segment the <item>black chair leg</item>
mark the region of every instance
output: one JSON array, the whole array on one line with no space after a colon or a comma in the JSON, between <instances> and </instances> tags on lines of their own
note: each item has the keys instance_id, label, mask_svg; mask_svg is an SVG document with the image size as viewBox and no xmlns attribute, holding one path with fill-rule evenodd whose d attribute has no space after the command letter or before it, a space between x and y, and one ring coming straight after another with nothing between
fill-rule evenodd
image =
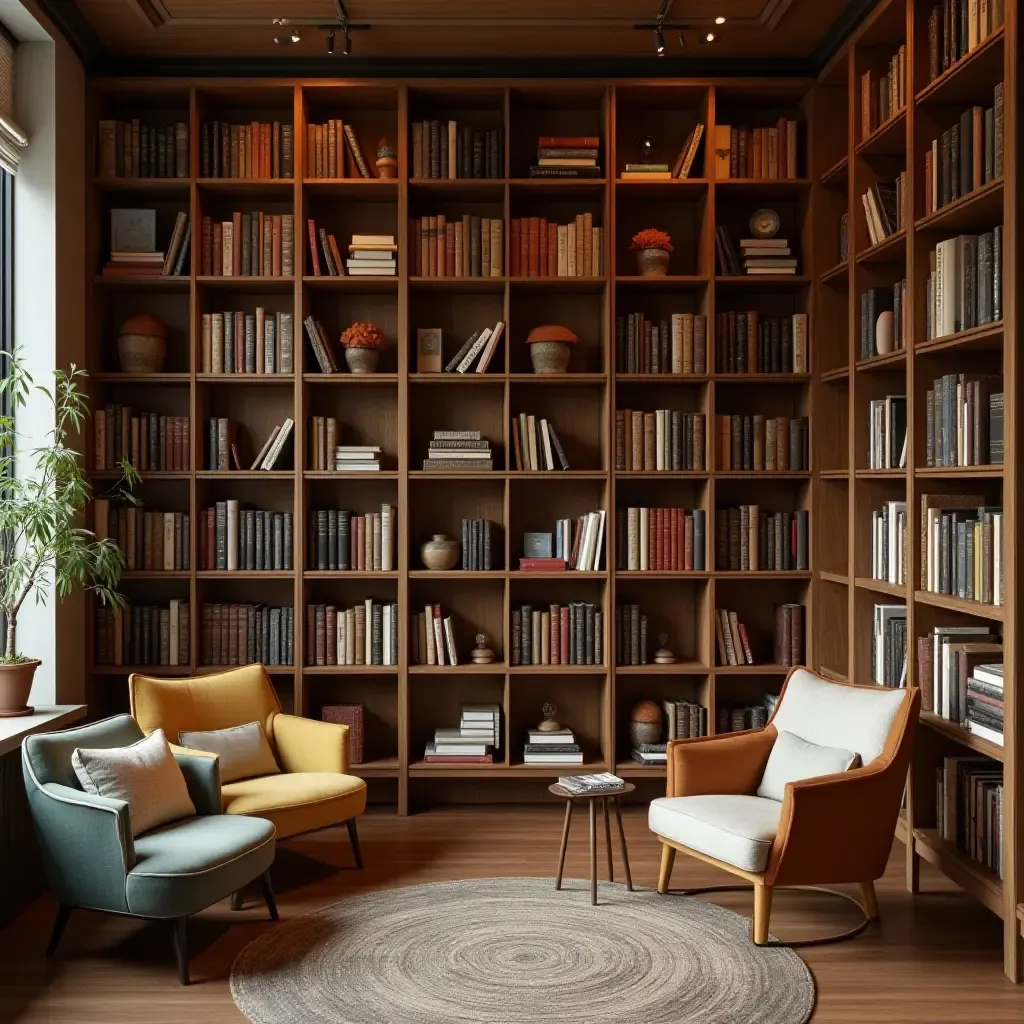
<instances>
[{"instance_id":1,"label":"black chair leg","mask_svg":"<svg viewBox=\"0 0 1024 1024\"><path fill-rule=\"evenodd\" d=\"M64 932L73 908L68 904L62 902L59 905L52 929L50 939L46 949L46 957L53 957Z\"/></svg>"},{"instance_id":2,"label":"black chair leg","mask_svg":"<svg viewBox=\"0 0 1024 1024\"><path fill-rule=\"evenodd\" d=\"M275 896L269 870L261 874L261 884L263 896L272 921L278 921L279 917Z\"/></svg>"},{"instance_id":3,"label":"black chair leg","mask_svg":"<svg viewBox=\"0 0 1024 1024\"><path fill-rule=\"evenodd\" d=\"M355 819L351 819L346 822L355 862L356 869L363 869L363 862L359 843L356 823Z\"/></svg>"},{"instance_id":4,"label":"black chair leg","mask_svg":"<svg viewBox=\"0 0 1024 1024\"><path fill-rule=\"evenodd\" d=\"M230 905L232 911L239 911L243 909L244 905L244 895L243 890L239 890L231 894Z\"/></svg>"},{"instance_id":5,"label":"black chair leg","mask_svg":"<svg viewBox=\"0 0 1024 1024\"><path fill-rule=\"evenodd\" d=\"M177 961L180 985L186 986L190 984L189 964L187 938L187 917L180 917L172 920L175 952Z\"/></svg>"}]
</instances>

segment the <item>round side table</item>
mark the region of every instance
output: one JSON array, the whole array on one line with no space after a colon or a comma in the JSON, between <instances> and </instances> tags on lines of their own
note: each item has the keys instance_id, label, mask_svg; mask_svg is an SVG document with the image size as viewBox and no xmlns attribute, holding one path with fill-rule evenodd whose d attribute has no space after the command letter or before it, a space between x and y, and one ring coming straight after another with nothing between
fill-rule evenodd
<instances>
[{"instance_id":1,"label":"round side table","mask_svg":"<svg viewBox=\"0 0 1024 1024\"><path fill-rule=\"evenodd\" d=\"M593 793L572 793L556 783L549 786L549 792L567 801L556 879L556 891L561 889L564 865L574 802L586 802L589 806L591 904L597 906L597 803L602 804L604 812L604 828L609 882L614 880L614 873L612 849L610 816L613 807L618 828L622 861L628 890L633 891L626 843L621 816L621 797L633 792L636 787L631 783L624 783L620 788Z\"/></svg>"}]
</instances>

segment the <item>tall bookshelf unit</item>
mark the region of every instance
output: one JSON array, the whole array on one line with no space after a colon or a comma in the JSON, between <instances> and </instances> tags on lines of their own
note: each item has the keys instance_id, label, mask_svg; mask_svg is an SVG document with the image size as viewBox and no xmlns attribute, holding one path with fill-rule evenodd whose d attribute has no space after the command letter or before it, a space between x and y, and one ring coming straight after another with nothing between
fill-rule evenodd
<instances>
[{"instance_id":1,"label":"tall bookshelf unit","mask_svg":"<svg viewBox=\"0 0 1024 1024\"><path fill-rule=\"evenodd\" d=\"M352 769L370 780L371 797L396 804L399 813L436 800L539 798L556 768L523 765L524 736L551 700L588 752L583 771L614 770L658 793L665 771L630 760L629 711L641 698L693 697L708 706L711 732L717 707L752 704L779 687L788 669L772 660L773 603L803 603L806 658L816 660L811 571L744 573L715 568L715 507L755 502L776 510L806 508L813 513L811 473L715 472L715 412L813 416L811 374L716 375L712 332L716 310L755 308L770 316L808 312L810 366L817 360L813 289L812 188L805 169L812 150L806 80L480 81L96 80L91 87L91 137L100 118L188 120L191 144L189 178L91 180L89 363L95 405L115 403L191 416L191 471L144 474L138 496L152 508L190 513L192 566L187 572L126 572L121 591L139 603L189 600L191 640L188 664L146 672L183 676L215 669L200 662L200 606L205 602L255 601L295 607L295 667L269 669L285 708L316 718L330 702L366 706L366 760ZM109 211L115 207L154 207L165 231L178 210L221 217L251 208L295 213L294 278L203 277L194 238L184 277L116 279L99 273L109 249ZM583 211L605 230L604 275L578 278L426 278L410 274L409 218L443 212L503 218L507 253L509 218L534 215L565 222ZM196 571L198 511L228 498L294 514L294 570L257 573ZM399 603L400 645L398 666L306 667L304 607L315 601L349 605L368 597ZM255 307L294 312L294 376L206 375L200 372L202 313ZM595 602L607 622L604 666L510 666L510 611L518 605L577 601ZM707 513L705 571L616 572L614 509L634 505L699 507ZM371 512L385 501L398 506L397 570L389 572L322 572L307 569L306 511L331 506ZM295 177L287 181L200 178L200 124L214 118L289 122L295 126ZM665 407L705 413L708 423L704 471L615 471L615 411ZM707 374L646 376L616 373L615 319L635 311L659 319L676 312L704 313L708 323ZM411 122L428 116L505 129L504 177L494 179L417 180L411 177ZM773 126L782 115L799 123L799 178L782 181L713 179L715 123ZM755 210L775 208L801 259L796 277L733 278L716 274L714 227L724 222L738 239ZM524 531L552 530L556 518L607 509L606 545L600 571L543 574L517 572ZM305 125L334 117L352 125L371 162L381 135L397 149L398 179L311 179L305 175ZM305 225L310 216L346 243L351 232L396 234L399 272L394 279L312 276ZM435 727L454 725L465 702L502 704L504 741L493 765L427 765L422 752ZM205 418L226 415L240 422L246 466L273 424L295 419L294 463L274 472L204 470ZM312 311L334 343L351 321L374 321L393 342L375 375L321 375L301 325ZM458 537L463 516L500 523L495 570L434 572L423 569L418 548L435 531ZM446 361L472 330L502 319L508 327L486 374L416 373L416 328L442 327ZM344 443L381 444L384 471L371 475L311 471L308 417L312 415L335 415ZM116 335L122 321L139 312L157 315L171 330L167 372L153 377L118 373ZM522 410L552 417L571 462L568 472L515 472L509 418ZM538 135L600 135L602 179L530 179ZM489 474L423 472L420 468L432 430L480 428L492 444L496 468ZM679 661L671 665L614 666L615 602L641 602L651 621L651 652L664 631ZM461 655L457 669L410 664L409 618L427 602L440 602L453 617ZM619 181L623 164L637 160L642 137L653 134L669 163L696 121L707 126L696 164L686 181ZM565 375L535 376L525 341L530 328L549 323L568 325L581 339ZM714 609L733 607L747 623L759 665L717 666ZM667 229L675 246L668 276L639 278L628 242L644 226ZM98 714L125 708L127 666L98 665L90 637L91 704ZM465 664L475 633L485 631L497 657L491 666ZM111 474L98 474L98 494Z\"/></svg>"},{"instance_id":2,"label":"tall bookshelf unit","mask_svg":"<svg viewBox=\"0 0 1024 1024\"><path fill-rule=\"evenodd\" d=\"M1020 527L1017 472L1020 370L1017 295L1019 291L1019 9L1006 2L1004 26L931 81L929 65L929 0L893 0L881 3L846 47L820 75L812 95L812 185L816 237L813 293L818 315L813 387L816 408L815 499L817 508L814 667L835 679L866 682L873 678L871 651L874 605L905 604L907 623L907 681L929 688L933 681L919 678L915 641L941 626L991 626L1003 638L1005 685L1005 736L1002 748L933 713L923 712L897 837L905 843L907 887L917 892L921 857L1004 920L1004 973L1015 982L1021 980L1024 925L1024 796L1021 750L1024 728L1019 672L1017 543ZM921 589L921 497L932 493L984 495L986 503L1004 508L1004 604L997 606L929 592ZM926 292L930 252L939 241L961 234L989 231L1000 222L1004 231L1002 317L998 322L929 340L926 326ZM1005 399L1005 448L1003 464L936 468L927 465L926 394L937 376L968 372L1002 373ZM983 756L1002 763L1004 776L1003 879L941 837L937 824L936 771L945 756ZM929 214L925 207L925 153L933 139L973 105L991 106L994 87L1004 82L1003 172L1000 177ZM905 277L910 324L904 349L861 358L859 296L869 288L889 286ZM868 403L892 394L906 395L909 430L905 469L868 469ZM872 511L890 500L907 502L906 583L889 583L872 578ZM907 103L867 135L862 131L861 78L865 71L884 74L887 59L905 45ZM904 227L878 244L871 244L860 197L875 180L891 180L901 171L907 175L909 197ZM849 259L840 260L839 222L849 210ZM846 330L822 332L821 322L846 324Z\"/></svg>"}]
</instances>

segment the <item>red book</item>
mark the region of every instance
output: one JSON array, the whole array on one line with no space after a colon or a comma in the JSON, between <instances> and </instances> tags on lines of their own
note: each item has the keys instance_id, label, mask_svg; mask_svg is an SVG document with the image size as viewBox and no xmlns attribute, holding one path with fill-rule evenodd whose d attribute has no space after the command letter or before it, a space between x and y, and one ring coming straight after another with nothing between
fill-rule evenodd
<instances>
[{"instance_id":1,"label":"red book","mask_svg":"<svg viewBox=\"0 0 1024 1024\"><path fill-rule=\"evenodd\" d=\"M738 630L746 659L747 664L753 665L754 661L744 622L738 622Z\"/></svg>"},{"instance_id":2,"label":"red book","mask_svg":"<svg viewBox=\"0 0 1024 1024\"><path fill-rule=\"evenodd\" d=\"M661 570L660 553L660 539L659 518L660 508L650 508L648 518L648 554L649 568L653 571Z\"/></svg>"},{"instance_id":3,"label":"red book","mask_svg":"<svg viewBox=\"0 0 1024 1024\"><path fill-rule=\"evenodd\" d=\"M563 606L559 609L560 619L559 651L560 663L564 664L568 663L569 643L569 609Z\"/></svg>"},{"instance_id":4,"label":"red book","mask_svg":"<svg viewBox=\"0 0 1024 1024\"><path fill-rule=\"evenodd\" d=\"M550 621L550 664L555 665L560 664L559 650L560 624L560 614L558 605L551 606Z\"/></svg>"},{"instance_id":5,"label":"red book","mask_svg":"<svg viewBox=\"0 0 1024 1024\"><path fill-rule=\"evenodd\" d=\"M540 136L539 141L539 148L581 148L594 149L600 147L600 138L595 136Z\"/></svg>"},{"instance_id":6,"label":"red book","mask_svg":"<svg viewBox=\"0 0 1024 1024\"><path fill-rule=\"evenodd\" d=\"M539 276L539 240L540 218L531 216L528 220L529 227L528 238L528 253L527 276L531 277L535 277Z\"/></svg>"},{"instance_id":7,"label":"red book","mask_svg":"<svg viewBox=\"0 0 1024 1024\"><path fill-rule=\"evenodd\" d=\"M237 277L241 275L242 235L242 216L240 212L236 212L232 214L232 222L233 226L232 235L232 274Z\"/></svg>"},{"instance_id":8,"label":"red book","mask_svg":"<svg viewBox=\"0 0 1024 1024\"><path fill-rule=\"evenodd\" d=\"M282 273L282 248L281 227L282 223L280 215L274 215L272 219L272 261L271 276L279 277Z\"/></svg>"},{"instance_id":9,"label":"red book","mask_svg":"<svg viewBox=\"0 0 1024 1024\"><path fill-rule=\"evenodd\" d=\"M680 518L684 516L683 510L678 508L673 507L670 511L670 520L669 524L670 536L670 545L669 568L672 572L680 569L679 555L680 547L679 543L680 529Z\"/></svg>"},{"instance_id":10,"label":"red book","mask_svg":"<svg viewBox=\"0 0 1024 1024\"><path fill-rule=\"evenodd\" d=\"M317 236L317 232L314 219L310 218L307 222L312 261L312 265L314 276L321 277L321 271L318 253Z\"/></svg>"},{"instance_id":11,"label":"red book","mask_svg":"<svg viewBox=\"0 0 1024 1024\"><path fill-rule=\"evenodd\" d=\"M519 567L520 571L565 571L566 567L565 560L560 558L545 558L520 558L519 563Z\"/></svg>"},{"instance_id":12,"label":"red book","mask_svg":"<svg viewBox=\"0 0 1024 1024\"><path fill-rule=\"evenodd\" d=\"M529 218L520 218L520 250L519 275L523 277L528 276L529 253Z\"/></svg>"},{"instance_id":13,"label":"red book","mask_svg":"<svg viewBox=\"0 0 1024 1024\"><path fill-rule=\"evenodd\" d=\"M510 222L509 231L510 229L510 276L517 277L521 275L520 264L520 247L521 243L520 234L520 220L514 217Z\"/></svg>"},{"instance_id":14,"label":"red book","mask_svg":"<svg viewBox=\"0 0 1024 1024\"><path fill-rule=\"evenodd\" d=\"M671 553L672 539L674 535L671 529L671 516L669 508L659 509L661 544L661 566L663 570L669 570L673 568L671 561Z\"/></svg>"},{"instance_id":15,"label":"red book","mask_svg":"<svg viewBox=\"0 0 1024 1024\"><path fill-rule=\"evenodd\" d=\"M549 222L547 226L548 231L547 254L547 265L546 272L548 277L558 277L558 224Z\"/></svg>"},{"instance_id":16,"label":"red book","mask_svg":"<svg viewBox=\"0 0 1024 1024\"><path fill-rule=\"evenodd\" d=\"M548 258L548 223L546 218L540 218L538 228L538 276L542 277L547 276Z\"/></svg>"},{"instance_id":17,"label":"red book","mask_svg":"<svg viewBox=\"0 0 1024 1024\"><path fill-rule=\"evenodd\" d=\"M190 421L187 417L183 417L182 435L183 439L183 453L182 470L189 471L191 467L190 446Z\"/></svg>"}]
</instances>

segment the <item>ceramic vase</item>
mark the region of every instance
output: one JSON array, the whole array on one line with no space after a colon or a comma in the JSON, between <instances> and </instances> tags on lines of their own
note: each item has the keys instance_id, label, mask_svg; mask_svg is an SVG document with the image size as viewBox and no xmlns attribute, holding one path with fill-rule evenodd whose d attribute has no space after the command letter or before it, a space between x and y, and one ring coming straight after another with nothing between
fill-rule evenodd
<instances>
[{"instance_id":1,"label":"ceramic vase","mask_svg":"<svg viewBox=\"0 0 1024 1024\"><path fill-rule=\"evenodd\" d=\"M459 543L443 534L435 534L431 539L422 545L420 551L423 564L428 570L441 571L452 569L458 560L460 547Z\"/></svg>"},{"instance_id":2,"label":"ceramic vase","mask_svg":"<svg viewBox=\"0 0 1024 1024\"><path fill-rule=\"evenodd\" d=\"M565 342L551 341L540 341L529 344L531 361L535 374L558 374L565 373L569 363L571 352L571 345Z\"/></svg>"},{"instance_id":3,"label":"ceramic vase","mask_svg":"<svg viewBox=\"0 0 1024 1024\"><path fill-rule=\"evenodd\" d=\"M375 372L378 366L380 357L380 350L373 348L350 346L345 348L345 357L346 363L352 373L357 374L366 374Z\"/></svg>"},{"instance_id":4,"label":"ceramic vase","mask_svg":"<svg viewBox=\"0 0 1024 1024\"><path fill-rule=\"evenodd\" d=\"M637 249L637 266L640 275L644 277L655 277L666 276L669 262L670 255L667 250L655 248Z\"/></svg>"},{"instance_id":5,"label":"ceramic vase","mask_svg":"<svg viewBox=\"0 0 1024 1024\"><path fill-rule=\"evenodd\" d=\"M894 315L892 311L884 311L878 316L875 327L875 338L877 355L887 355L894 351Z\"/></svg>"}]
</instances>

